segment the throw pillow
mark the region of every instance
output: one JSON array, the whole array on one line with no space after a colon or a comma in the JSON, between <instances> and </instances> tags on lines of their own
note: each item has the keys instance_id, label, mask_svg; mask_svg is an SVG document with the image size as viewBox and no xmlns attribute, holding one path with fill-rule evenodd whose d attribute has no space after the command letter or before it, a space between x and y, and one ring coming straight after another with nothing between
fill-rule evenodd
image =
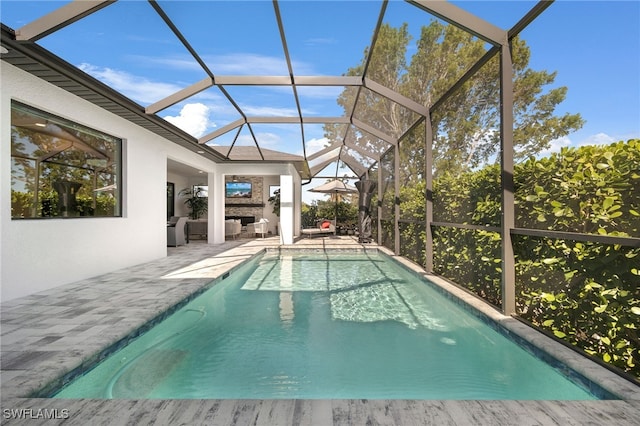
<instances>
[{"instance_id":1,"label":"throw pillow","mask_svg":"<svg viewBox=\"0 0 640 426\"><path fill-rule=\"evenodd\" d=\"M329 221L323 221L321 224L321 229L329 229L331 224L331 222Z\"/></svg>"}]
</instances>

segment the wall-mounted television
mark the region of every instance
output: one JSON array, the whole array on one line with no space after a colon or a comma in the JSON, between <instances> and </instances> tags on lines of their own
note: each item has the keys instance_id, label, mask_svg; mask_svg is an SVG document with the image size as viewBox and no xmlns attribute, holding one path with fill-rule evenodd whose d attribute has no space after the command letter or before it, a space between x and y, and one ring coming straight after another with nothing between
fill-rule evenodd
<instances>
[{"instance_id":1,"label":"wall-mounted television","mask_svg":"<svg viewBox=\"0 0 640 426\"><path fill-rule=\"evenodd\" d=\"M226 182L226 198L252 198L252 186L251 182Z\"/></svg>"}]
</instances>

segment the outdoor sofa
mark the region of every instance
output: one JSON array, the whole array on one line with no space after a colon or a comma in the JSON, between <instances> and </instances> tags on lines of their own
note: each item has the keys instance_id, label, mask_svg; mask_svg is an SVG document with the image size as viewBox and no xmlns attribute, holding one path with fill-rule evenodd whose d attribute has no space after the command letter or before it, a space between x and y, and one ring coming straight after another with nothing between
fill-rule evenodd
<instances>
[{"instance_id":1,"label":"outdoor sofa","mask_svg":"<svg viewBox=\"0 0 640 426\"><path fill-rule=\"evenodd\" d=\"M312 236L319 235L324 235L335 234L336 227L335 226L335 220L321 220L317 222L317 226L312 228L306 228L302 230L302 235L308 235L310 239Z\"/></svg>"}]
</instances>

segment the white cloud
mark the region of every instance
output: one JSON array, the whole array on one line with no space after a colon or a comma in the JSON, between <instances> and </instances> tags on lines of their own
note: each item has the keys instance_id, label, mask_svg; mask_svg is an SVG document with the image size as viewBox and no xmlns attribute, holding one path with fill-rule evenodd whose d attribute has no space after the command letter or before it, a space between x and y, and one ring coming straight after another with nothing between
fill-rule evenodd
<instances>
[{"instance_id":1,"label":"white cloud","mask_svg":"<svg viewBox=\"0 0 640 426\"><path fill-rule=\"evenodd\" d=\"M298 94L302 97L306 97L314 99L327 99L336 100L345 89L345 87L339 86L300 86L297 88Z\"/></svg>"},{"instance_id":2,"label":"white cloud","mask_svg":"<svg viewBox=\"0 0 640 426\"><path fill-rule=\"evenodd\" d=\"M204 74L202 67L191 57L158 57L142 55L128 55L127 58L138 63L142 66L147 67L155 67L160 66L177 70L194 71L200 71Z\"/></svg>"},{"instance_id":3,"label":"white cloud","mask_svg":"<svg viewBox=\"0 0 640 426\"><path fill-rule=\"evenodd\" d=\"M131 74L124 71L95 66L84 62L79 68L126 96L143 105L149 105L175 93L184 88L178 85L151 81L147 78ZM194 95L186 101L177 104L167 109L165 113L169 114L173 113L177 122L188 122L187 126L191 128L192 122L204 120L202 117L180 118L185 113L177 110L180 108L190 114L202 114L202 103L209 109L208 113L213 114L218 118L231 116L233 120L238 116L237 112L222 95L215 91L205 90ZM191 104L195 104L196 99L201 108L195 110L187 106ZM209 122L207 116L207 126L210 127L214 125Z\"/></svg>"},{"instance_id":4,"label":"white cloud","mask_svg":"<svg viewBox=\"0 0 640 426\"><path fill-rule=\"evenodd\" d=\"M196 138L204 135L209 128L213 126L209 119L210 108L205 105L200 103L195 103L191 104L187 104L183 107L178 116L167 116L163 118Z\"/></svg>"},{"instance_id":5,"label":"white cloud","mask_svg":"<svg viewBox=\"0 0 640 426\"><path fill-rule=\"evenodd\" d=\"M231 54L211 57L205 60L208 64L212 64L211 68L214 73L220 75L288 75L286 63L283 57L273 57L255 54L243 53L235 53Z\"/></svg>"},{"instance_id":6,"label":"white cloud","mask_svg":"<svg viewBox=\"0 0 640 426\"><path fill-rule=\"evenodd\" d=\"M308 140L305 145L307 154L309 155L321 150L322 149L329 144L329 139L325 137L321 137L323 138L316 138ZM303 155L301 151L299 155Z\"/></svg>"},{"instance_id":7,"label":"white cloud","mask_svg":"<svg viewBox=\"0 0 640 426\"><path fill-rule=\"evenodd\" d=\"M173 94L183 88L173 84L154 82L142 77L130 74L124 71L82 63L79 68L126 96L142 104L150 104ZM168 115L163 118L195 137L199 137L205 134L209 128L216 126L209 118L212 108L202 103L185 103L178 114L174 116ZM205 94L195 96L212 101L219 101L220 97Z\"/></svg>"},{"instance_id":8,"label":"white cloud","mask_svg":"<svg viewBox=\"0 0 640 426\"><path fill-rule=\"evenodd\" d=\"M94 77L117 91L138 102L145 104L151 104L172 94L180 90L179 86L172 84L156 82L151 81L143 77L136 76L123 71L113 69L105 67L100 67L85 63L78 65L78 68Z\"/></svg>"},{"instance_id":9,"label":"white cloud","mask_svg":"<svg viewBox=\"0 0 640 426\"><path fill-rule=\"evenodd\" d=\"M549 148L541 151L538 155L540 157L544 157L548 156L552 153L560 152L562 148L571 146L572 142L571 142L570 138L565 136L557 139L552 140L550 143Z\"/></svg>"},{"instance_id":10,"label":"white cloud","mask_svg":"<svg viewBox=\"0 0 640 426\"><path fill-rule=\"evenodd\" d=\"M268 148L273 149L278 146L281 142L281 137L275 133L267 132L255 132L255 137L257 140L260 147ZM240 146L256 146L255 142L251 134L247 131L238 136L235 145Z\"/></svg>"},{"instance_id":11,"label":"white cloud","mask_svg":"<svg viewBox=\"0 0 640 426\"><path fill-rule=\"evenodd\" d=\"M604 145L612 143L616 141L614 138L604 133L597 133L599 134L592 135L576 144L575 146L596 145Z\"/></svg>"},{"instance_id":12,"label":"white cloud","mask_svg":"<svg viewBox=\"0 0 640 426\"><path fill-rule=\"evenodd\" d=\"M289 74L286 62L283 56L270 56L251 53L234 53L225 55L214 55L202 57L215 75L270 75L285 76ZM292 66L297 75L315 75L313 65L306 62L292 60Z\"/></svg>"},{"instance_id":13,"label":"white cloud","mask_svg":"<svg viewBox=\"0 0 640 426\"><path fill-rule=\"evenodd\" d=\"M561 149L567 147L573 147L575 148L590 145L605 145L616 141L616 139L604 133L597 133L599 134L592 135L584 139L577 142L572 141L568 136L565 136L551 141L549 148L540 152L537 156L544 157L554 153L560 152Z\"/></svg>"},{"instance_id":14,"label":"white cloud","mask_svg":"<svg viewBox=\"0 0 640 426\"><path fill-rule=\"evenodd\" d=\"M280 143L281 139L277 134L269 132L260 132L256 133L256 137L261 147L276 147Z\"/></svg>"},{"instance_id":15,"label":"white cloud","mask_svg":"<svg viewBox=\"0 0 640 426\"><path fill-rule=\"evenodd\" d=\"M284 117L297 117L297 110L289 108L281 108L266 106L256 106L242 105L241 108L247 115L252 116Z\"/></svg>"},{"instance_id":16,"label":"white cloud","mask_svg":"<svg viewBox=\"0 0 640 426\"><path fill-rule=\"evenodd\" d=\"M284 56L269 56L251 53L233 53L225 55L211 55L203 57L210 70L219 75L278 75L285 76L289 74ZM127 57L130 61L134 61L144 67L157 66L179 70L192 71L202 71L202 67L190 56L175 56L171 57L140 55L128 55ZM306 62L293 60L292 65L297 75L315 75L312 64Z\"/></svg>"},{"instance_id":17,"label":"white cloud","mask_svg":"<svg viewBox=\"0 0 640 426\"><path fill-rule=\"evenodd\" d=\"M321 150L327 144L329 140L326 138L321 138L319 139L309 139L305 144L305 149L307 150L303 151L301 146L299 150L293 152L294 155L298 155L302 156L304 153L306 151L307 155L308 156L312 154Z\"/></svg>"}]
</instances>

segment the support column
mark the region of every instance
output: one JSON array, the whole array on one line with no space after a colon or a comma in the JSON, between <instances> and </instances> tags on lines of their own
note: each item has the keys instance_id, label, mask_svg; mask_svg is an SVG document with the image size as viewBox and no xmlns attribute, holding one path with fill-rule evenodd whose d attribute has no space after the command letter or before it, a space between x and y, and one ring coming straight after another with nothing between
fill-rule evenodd
<instances>
[{"instance_id":1,"label":"support column","mask_svg":"<svg viewBox=\"0 0 640 426\"><path fill-rule=\"evenodd\" d=\"M399 256L400 252L400 229L399 225L400 213L400 197L399 199L400 191L399 172L400 158L399 147L397 143L394 147L394 253Z\"/></svg>"},{"instance_id":2,"label":"support column","mask_svg":"<svg viewBox=\"0 0 640 426\"><path fill-rule=\"evenodd\" d=\"M280 175L280 223L279 228L281 236L281 242L284 244L293 244L294 226L294 197L293 176L289 175Z\"/></svg>"},{"instance_id":3,"label":"support column","mask_svg":"<svg viewBox=\"0 0 640 426\"><path fill-rule=\"evenodd\" d=\"M433 221L433 154L432 150L433 142L433 132L429 115L425 119L425 126L424 130L425 138L425 178L426 176L425 200L425 263L424 267L427 272L433 272L434 267L433 262L434 253L433 244L433 238L431 224Z\"/></svg>"},{"instance_id":4,"label":"support column","mask_svg":"<svg viewBox=\"0 0 640 426\"><path fill-rule=\"evenodd\" d=\"M502 206L501 236L502 248L502 310L505 315L510 315L516 313L515 292L515 261L510 231L515 227L514 179L513 116L513 72L510 46L505 31L505 41L502 45L501 58L501 145L501 170Z\"/></svg>"},{"instance_id":5,"label":"support column","mask_svg":"<svg viewBox=\"0 0 640 426\"><path fill-rule=\"evenodd\" d=\"M213 173L208 173L208 183L209 191L207 220L208 218L208 235L207 239L209 244L221 244L225 242L225 229L224 225L225 209L225 198L224 175L218 171Z\"/></svg>"},{"instance_id":6,"label":"support column","mask_svg":"<svg viewBox=\"0 0 640 426\"><path fill-rule=\"evenodd\" d=\"M381 221L382 215L382 203L381 203L383 187L382 182L383 182L382 171L382 167L379 159L378 166L378 186L377 184L378 189L377 206L376 205L377 211L377 244L382 246L382 225Z\"/></svg>"}]
</instances>

